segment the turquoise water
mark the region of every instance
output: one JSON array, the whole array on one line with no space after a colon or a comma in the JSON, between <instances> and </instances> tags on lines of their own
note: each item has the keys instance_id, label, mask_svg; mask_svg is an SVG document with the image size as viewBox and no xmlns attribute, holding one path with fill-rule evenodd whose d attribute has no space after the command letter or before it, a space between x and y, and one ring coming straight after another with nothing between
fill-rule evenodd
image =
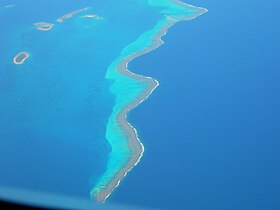
<instances>
[{"instance_id":1,"label":"turquoise water","mask_svg":"<svg viewBox=\"0 0 280 210\"><path fill-rule=\"evenodd\" d=\"M0 54L0 165L1 169L0 180L0 185L73 195L88 198L92 189L96 194L100 191L99 187L108 185L120 170L124 168L132 155L128 143L129 137L116 118L122 110L137 99L148 88L148 84L133 77L122 74L117 69L119 64L131 55L148 49L154 45L161 30L176 20L187 19L201 12L201 10L193 7L184 7L168 0L164 1L144 0L128 1L124 0L114 1L43 1L27 0L29 1L12 1L13 7L5 8L6 2L1 2L0 19L1 30L5 31L0 40L1 49ZM15 65L12 60L15 55L23 50L31 54L30 58L22 65ZM61 23L57 23L56 19L65 14L86 7L91 8ZM49 31L37 31L33 24L41 21L55 24L53 29ZM103 18L98 19L81 17L87 14L96 14Z\"/></svg>"}]
</instances>

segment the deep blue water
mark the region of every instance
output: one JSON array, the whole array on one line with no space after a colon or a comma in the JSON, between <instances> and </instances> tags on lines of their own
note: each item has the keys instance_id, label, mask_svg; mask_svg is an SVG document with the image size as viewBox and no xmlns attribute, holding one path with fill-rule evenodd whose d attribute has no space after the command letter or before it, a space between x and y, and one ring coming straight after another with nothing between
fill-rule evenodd
<instances>
[{"instance_id":1,"label":"deep blue water","mask_svg":"<svg viewBox=\"0 0 280 210\"><path fill-rule=\"evenodd\" d=\"M165 45L148 55L138 58L130 64L130 69L138 73L152 76L160 81L160 86L148 100L130 114L129 118L137 128L146 149L142 162L136 167L112 196L111 201L172 209L193 210L276 210L280 209L280 157L279 153L280 143L279 127L280 123L280 84L280 63L279 54L280 48L279 1L209 1L191 0L186 3L207 8L209 12L193 21L180 23L173 27L164 39Z\"/></svg>"},{"instance_id":2,"label":"deep blue water","mask_svg":"<svg viewBox=\"0 0 280 210\"><path fill-rule=\"evenodd\" d=\"M63 33L67 34L69 39L74 38L69 35L73 29L69 26L59 28L53 33L41 33L33 29L33 23L41 21L52 21L69 11L85 6L86 1L77 3L73 1L68 4L63 1L36 2L32 1L12 1L16 6L7 10L0 21L3 32L1 36L1 56L0 91L2 100L0 104L1 110L0 152L1 178L0 184L6 186L60 193L88 198L90 186L95 182L102 173L106 165L109 148L103 136L106 124L106 118L110 114L113 97L107 92L103 93L99 91L104 97L97 94L90 95L86 90L91 83L81 81L89 74L93 64L86 66L76 64L83 62L86 57L80 58L73 55L67 46L61 49ZM31 62L19 67L13 65L12 58L16 53L23 50L32 51ZM106 88L111 84L104 82L97 82L104 75L96 73L91 82L96 83L95 88ZM91 117L94 115L104 115L103 119ZM76 86L69 86L74 77ZM83 123L76 124L83 117ZM76 61L69 62L72 57ZM7 5L7 1L0 4ZM82 70L79 75L78 69Z\"/></svg>"}]
</instances>

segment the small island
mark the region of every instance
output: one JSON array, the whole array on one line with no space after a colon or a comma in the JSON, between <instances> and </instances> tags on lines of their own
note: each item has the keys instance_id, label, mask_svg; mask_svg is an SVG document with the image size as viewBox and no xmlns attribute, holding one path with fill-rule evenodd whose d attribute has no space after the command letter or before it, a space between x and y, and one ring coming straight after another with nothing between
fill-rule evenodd
<instances>
[{"instance_id":1,"label":"small island","mask_svg":"<svg viewBox=\"0 0 280 210\"><path fill-rule=\"evenodd\" d=\"M37 30L45 31L49 31L50 30L54 27L54 24L50 23L43 22L39 22L34 24Z\"/></svg>"},{"instance_id":2,"label":"small island","mask_svg":"<svg viewBox=\"0 0 280 210\"><path fill-rule=\"evenodd\" d=\"M89 7L84 8L79 10L74 11L64 15L56 20L58 22L62 22L68 19L73 17L75 15L79 13L81 13L91 8Z\"/></svg>"},{"instance_id":3,"label":"small island","mask_svg":"<svg viewBox=\"0 0 280 210\"><path fill-rule=\"evenodd\" d=\"M20 65L24 63L30 56L31 55L27 52L21 52L19 53L14 57L13 62L18 65Z\"/></svg>"}]
</instances>

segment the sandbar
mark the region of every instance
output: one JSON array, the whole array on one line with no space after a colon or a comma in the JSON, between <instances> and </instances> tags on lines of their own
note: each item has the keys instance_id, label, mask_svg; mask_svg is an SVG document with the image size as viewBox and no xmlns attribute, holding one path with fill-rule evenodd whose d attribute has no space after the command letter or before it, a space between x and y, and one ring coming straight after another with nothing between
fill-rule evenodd
<instances>
[{"instance_id":1,"label":"sandbar","mask_svg":"<svg viewBox=\"0 0 280 210\"><path fill-rule=\"evenodd\" d=\"M14 7L17 5L10 4L8 5L6 5L5 8L9 8Z\"/></svg>"},{"instance_id":2,"label":"sandbar","mask_svg":"<svg viewBox=\"0 0 280 210\"><path fill-rule=\"evenodd\" d=\"M73 17L75 15L79 13L81 13L91 8L89 7L87 7L85 8L71 12L64 15L56 20L58 22L62 22L68 19Z\"/></svg>"},{"instance_id":3,"label":"sandbar","mask_svg":"<svg viewBox=\"0 0 280 210\"><path fill-rule=\"evenodd\" d=\"M24 63L30 56L31 55L27 52L21 52L19 53L14 57L13 62L18 65L20 65Z\"/></svg>"},{"instance_id":4,"label":"sandbar","mask_svg":"<svg viewBox=\"0 0 280 210\"><path fill-rule=\"evenodd\" d=\"M92 18L97 20L101 20L105 18L98 16L100 15L92 14L88 14L80 17L85 18Z\"/></svg>"},{"instance_id":5,"label":"sandbar","mask_svg":"<svg viewBox=\"0 0 280 210\"><path fill-rule=\"evenodd\" d=\"M39 22L34 24L37 30L45 31L49 31L50 30L54 27L54 24L50 23L43 22Z\"/></svg>"}]
</instances>

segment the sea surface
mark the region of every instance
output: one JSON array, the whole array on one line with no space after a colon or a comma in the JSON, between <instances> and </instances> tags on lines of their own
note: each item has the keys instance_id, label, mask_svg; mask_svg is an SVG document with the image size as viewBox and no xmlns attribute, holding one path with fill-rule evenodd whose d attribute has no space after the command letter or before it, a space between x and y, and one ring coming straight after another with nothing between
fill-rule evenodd
<instances>
[{"instance_id":1,"label":"sea surface","mask_svg":"<svg viewBox=\"0 0 280 210\"><path fill-rule=\"evenodd\" d=\"M157 43L161 44L159 37L167 27L180 20L191 19L205 12L203 9L180 4L176 1L140 0L129 1L125 0L114 1L64 0L56 1L14 0L8 1L0 0L0 25L1 29L0 46L0 165L0 186L73 196L85 199L90 199L90 191L95 197L113 181L119 171L125 167L131 156L130 136L122 126L122 122L117 121L118 114L136 100L143 92L147 92L148 84L138 80L132 76L121 74L117 65L128 57L146 52ZM14 56L22 51L30 53L30 57L21 65L16 65L13 61ZM38 22L54 23L53 29L49 31L40 31L33 25ZM89 7L82 11L61 22L55 21L63 15ZM97 14L99 18L86 18L82 16L90 14ZM137 184L134 191L137 192Z\"/></svg>"}]
</instances>

